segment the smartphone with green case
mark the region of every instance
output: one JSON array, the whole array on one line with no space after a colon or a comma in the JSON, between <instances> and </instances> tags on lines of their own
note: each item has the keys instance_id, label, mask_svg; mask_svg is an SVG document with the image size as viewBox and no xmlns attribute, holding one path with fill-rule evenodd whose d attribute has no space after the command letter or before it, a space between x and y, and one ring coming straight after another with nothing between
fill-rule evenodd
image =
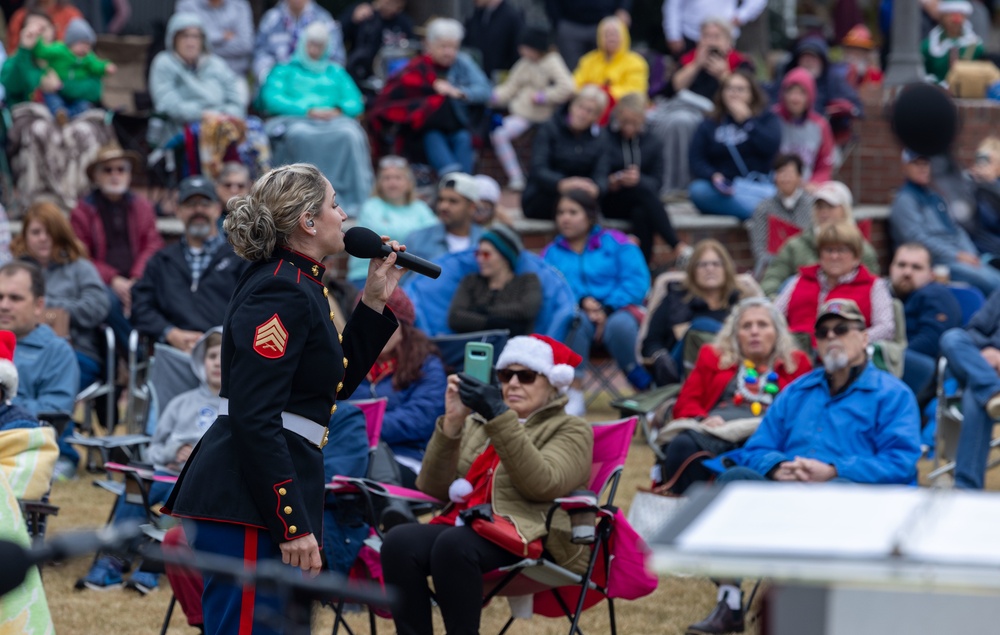
<instances>
[{"instance_id":1,"label":"smartphone with green case","mask_svg":"<svg viewBox=\"0 0 1000 635\"><path fill-rule=\"evenodd\" d=\"M464 373L481 381L488 384L491 382L493 367L493 345L489 343L479 342L468 342L465 347L464 366Z\"/></svg>"}]
</instances>

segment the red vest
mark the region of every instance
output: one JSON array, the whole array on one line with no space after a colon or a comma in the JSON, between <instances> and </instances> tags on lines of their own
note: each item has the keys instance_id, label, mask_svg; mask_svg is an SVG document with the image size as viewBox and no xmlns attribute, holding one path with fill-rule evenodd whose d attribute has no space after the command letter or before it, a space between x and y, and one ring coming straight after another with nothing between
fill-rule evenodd
<instances>
[{"instance_id":1,"label":"red vest","mask_svg":"<svg viewBox=\"0 0 1000 635\"><path fill-rule=\"evenodd\" d=\"M800 268L800 277L791 295L786 312L790 332L810 333L814 331L815 323L820 305L820 283L818 278L819 264ZM857 274L851 282L840 284L831 289L823 302L833 299L848 299L855 302L865 319L866 326L871 326L871 291L876 279L863 265L859 265Z\"/></svg>"}]
</instances>

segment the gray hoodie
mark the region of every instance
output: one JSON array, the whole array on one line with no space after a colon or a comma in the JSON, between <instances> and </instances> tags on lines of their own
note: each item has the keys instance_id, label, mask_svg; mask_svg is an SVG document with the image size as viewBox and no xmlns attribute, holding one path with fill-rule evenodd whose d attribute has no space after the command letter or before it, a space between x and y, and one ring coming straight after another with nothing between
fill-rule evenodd
<instances>
[{"instance_id":1,"label":"gray hoodie","mask_svg":"<svg viewBox=\"0 0 1000 635\"><path fill-rule=\"evenodd\" d=\"M191 353L191 369L201 382L200 387L179 394L172 399L160 415L153 438L147 450L147 459L153 463L156 470L174 472L166 466L175 460L178 450L185 444L195 445L217 418L221 396L212 393L206 382L204 362L207 350L206 341L210 334L223 332L221 327L215 327L207 332L198 340Z\"/></svg>"},{"instance_id":2,"label":"gray hoodie","mask_svg":"<svg viewBox=\"0 0 1000 635\"><path fill-rule=\"evenodd\" d=\"M226 0L219 6L212 5L209 0L178 0L174 13L193 13L198 15L212 52L224 59L235 74L245 76L249 70L253 54L255 37L252 10L248 0ZM226 32L234 34L229 40L225 38Z\"/></svg>"},{"instance_id":3,"label":"gray hoodie","mask_svg":"<svg viewBox=\"0 0 1000 635\"><path fill-rule=\"evenodd\" d=\"M166 36L166 49L157 54L151 65L149 79L149 89L155 110L169 119L168 129L164 133L167 139L182 130L183 124L199 122L204 111L215 111L243 118L246 114L235 75L224 60L211 52L207 37L204 43L204 51L194 66L187 65L174 50L174 42L177 32L194 26L205 32L198 15L193 13L175 13L168 22Z\"/></svg>"}]
</instances>

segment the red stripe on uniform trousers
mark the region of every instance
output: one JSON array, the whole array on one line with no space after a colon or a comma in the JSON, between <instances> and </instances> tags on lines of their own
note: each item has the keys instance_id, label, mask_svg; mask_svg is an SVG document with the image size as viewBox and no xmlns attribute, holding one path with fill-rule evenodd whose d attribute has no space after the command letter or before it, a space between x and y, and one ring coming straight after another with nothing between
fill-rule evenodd
<instances>
[{"instance_id":1,"label":"red stripe on uniform trousers","mask_svg":"<svg viewBox=\"0 0 1000 635\"><path fill-rule=\"evenodd\" d=\"M242 590L239 629L239 635L252 635L255 603L255 586L251 584L245 584ZM244 540L244 570L253 571L256 567L258 542L258 530L246 526Z\"/></svg>"}]
</instances>

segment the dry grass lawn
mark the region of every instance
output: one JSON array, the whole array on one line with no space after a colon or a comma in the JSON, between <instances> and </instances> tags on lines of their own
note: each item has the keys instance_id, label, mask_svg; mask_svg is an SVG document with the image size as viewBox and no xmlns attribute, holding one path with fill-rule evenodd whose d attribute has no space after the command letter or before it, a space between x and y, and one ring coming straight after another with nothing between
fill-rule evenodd
<instances>
[{"instance_id":1,"label":"dry grass lawn","mask_svg":"<svg viewBox=\"0 0 1000 635\"><path fill-rule=\"evenodd\" d=\"M73 590L74 581L86 573L90 559L81 559L43 569L43 578L57 633L61 635L127 634L158 634L171 594L164 576L160 589L146 597L121 589L100 592ZM638 601L617 603L616 610L620 632L632 635L672 635L684 633L685 626L704 617L715 603L714 585L706 579L689 577L661 577L658 591ZM81 472L80 477L72 482L55 484L51 501L60 507L60 513L50 524L50 535L72 529L99 527L105 519L113 501L109 493L92 485L95 476ZM619 504L627 510L637 487L647 485L653 454L640 437L635 437L618 497ZM536 617L529 621L519 621L511 632L536 635L566 633L567 621ZM497 632L508 616L506 601L497 601L484 610L483 632ZM582 624L584 632L607 633L609 629L606 606L602 604L585 613ZM318 609L315 614L313 633L330 633L333 621L330 609ZM172 634L193 633L179 608L175 612L168 632ZM355 614L347 618L353 629L367 632L367 615ZM591 420L610 419L616 416L612 410L602 407L592 411ZM382 633L394 633L391 621L379 619L378 628ZM756 633L751 624L748 633ZM991 481L994 490L999 483Z\"/></svg>"}]
</instances>

